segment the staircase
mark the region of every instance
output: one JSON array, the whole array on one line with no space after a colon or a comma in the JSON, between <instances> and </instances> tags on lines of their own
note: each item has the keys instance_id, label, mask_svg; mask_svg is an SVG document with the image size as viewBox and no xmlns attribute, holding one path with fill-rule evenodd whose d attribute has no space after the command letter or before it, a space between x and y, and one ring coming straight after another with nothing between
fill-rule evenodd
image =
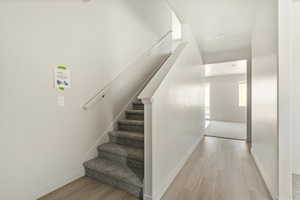
<instances>
[{"instance_id":1,"label":"staircase","mask_svg":"<svg viewBox=\"0 0 300 200\"><path fill-rule=\"evenodd\" d=\"M110 142L103 144L98 147L98 157L92 160L85 162L84 164L86 175L103 183L108 184L126 191L141 199L143 198L144 161L144 104L139 100L132 103L132 110L126 110L126 119L118 121L118 129L109 133Z\"/></svg>"}]
</instances>

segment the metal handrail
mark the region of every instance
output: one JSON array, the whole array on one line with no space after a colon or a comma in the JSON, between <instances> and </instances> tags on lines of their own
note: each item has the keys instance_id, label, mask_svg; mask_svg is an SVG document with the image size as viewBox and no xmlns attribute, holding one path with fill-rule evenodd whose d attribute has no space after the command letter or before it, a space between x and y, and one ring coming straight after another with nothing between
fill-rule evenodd
<instances>
[{"instance_id":1,"label":"metal handrail","mask_svg":"<svg viewBox=\"0 0 300 200\"><path fill-rule=\"evenodd\" d=\"M86 101L87 102L83 104L82 107L84 110L88 110L88 108L94 105L98 102L102 100L106 96L106 92L112 87L113 82L114 82L118 79L121 74L129 68L127 67L119 73L114 79L107 84L100 90L94 95ZM140 55L145 55L143 54L147 53L151 54L151 51L156 48L160 46L163 41L171 34L172 34L172 31L169 31L164 35L149 49L142 54ZM130 64L129 66L131 66Z\"/></svg>"}]
</instances>

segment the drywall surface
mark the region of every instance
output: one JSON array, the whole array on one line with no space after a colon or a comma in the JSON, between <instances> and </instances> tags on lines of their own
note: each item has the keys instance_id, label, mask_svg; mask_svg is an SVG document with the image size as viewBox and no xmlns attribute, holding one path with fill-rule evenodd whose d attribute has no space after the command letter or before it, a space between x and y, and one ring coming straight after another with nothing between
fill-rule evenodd
<instances>
[{"instance_id":1,"label":"drywall surface","mask_svg":"<svg viewBox=\"0 0 300 200\"><path fill-rule=\"evenodd\" d=\"M210 53L211 54L221 54L230 51L233 59L231 60L238 60L237 56L241 54L239 50L246 47L250 47L252 26L255 13L255 8L256 2L247 0L225 0L227 1L211 0L207 1L201 0L168 0L175 9L183 21L184 22L190 24L197 40L201 46L205 63Z\"/></svg>"},{"instance_id":2,"label":"drywall surface","mask_svg":"<svg viewBox=\"0 0 300 200\"><path fill-rule=\"evenodd\" d=\"M291 80L291 85L292 89L291 93L292 101L292 108L291 106L292 114L292 128L293 154L292 158L293 166L293 173L298 174L300 174L300 136L299 134L300 126L299 122L300 118L300 103L299 105L300 95L299 88L297 87L300 82L299 74L300 54L300 28L297 22L299 22L300 16L299 12L300 10L300 2L295 2L293 8L294 6L293 27L293 60L291 72L292 75Z\"/></svg>"},{"instance_id":3,"label":"drywall surface","mask_svg":"<svg viewBox=\"0 0 300 200\"><path fill-rule=\"evenodd\" d=\"M246 123L247 106L239 106L239 86L240 82L246 82L246 74L241 74L239 75L222 75L210 77L206 77L205 80L206 83L209 88L210 103L209 110L209 119L219 121L235 122Z\"/></svg>"},{"instance_id":4,"label":"drywall surface","mask_svg":"<svg viewBox=\"0 0 300 200\"><path fill-rule=\"evenodd\" d=\"M250 60L251 58L251 47L249 44L249 46L235 50L230 50L223 52L210 52L205 53L204 60L205 64L216 63L231 61L239 60L243 60L245 59Z\"/></svg>"},{"instance_id":5,"label":"drywall surface","mask_svg":"<svg viewBox=\"0 0 300 200\"><path fill-rule=\"evenodd\" d=\"M0 104L0 178L0 199L19 200L33 200L79 177L84 175L82 163L97 154L95 148L104 136L112 121L126 104L139 87L141 83L158 65L170 50L170 48L157 48L151 53L143 53L171 29L171 16L167 8L158 0L151 1L141 0L82 1L72 0L55 1L15 0L15 1L0 1L0 89L1 93ZM72 88L60 93L53 86L53 68L59 65L71 66L72 74ZM118 81L114 82L105 99L86 112L80 108L89 98L120 74ZM65 96L65 106L60 108L57 104L57 98L60 94Z\"/></svg>"},{"instance_id":6,"label":"drywall surface","mask_svg":"<svg viewBox=\"0 0 300 200\"><path fill-rule=\"evenodd\" d=\"M277 0L262 0L257 7L257 12L256 21L253 32L252 41L252 122L252 151L259 169L274 199L278 197L278 144L277 121L277 81L278 77L277 73L278 67L278 4Z\"/></svg>"},{"instance_id":7,"label":"drywall surface","mask_svg":"<svg viewBox=\"0 0 300 200\"><path fill-rule=\"evenodd\" d=\"M293 0L278 0L279 4L278 16L279 22L278 21L279 27L279 67L278 74L279 72L278 87L278 122L279 160L279 200L293 199L292 194L293 196L292 186L293 188L292 171L293 173L292 164L292 149L293 151L292 125L293 121L292 114L295 113L296 109L292 109L291 102L294 98L291 98L292 88L295 87L292 78L294 76L292 73L292 67L293 69L292 60L293 52L292 48L293 44L297 45L297 42L292 41L292 26L296 27L299 25L293 22ZM300 8L298 7L298 13Z\"/></svg>"},{"instance_id":8,"label":"drywall surface","mask_svg":"<svg viewBox=\"0 0 300 200\"><path fill-rule=\"evenodd\" d=\"M189 42L154 95L152 109L152 145L153 158L152 163L153 169L153 195L152 199L159 200L179 171L183 166L191 153L203 136L204 126L204 84L203 80L204 72L204 68L202 65L202 58L198 46L190 32L187 25L184 25L184 40Z\"/></svg>"}]
</instances>

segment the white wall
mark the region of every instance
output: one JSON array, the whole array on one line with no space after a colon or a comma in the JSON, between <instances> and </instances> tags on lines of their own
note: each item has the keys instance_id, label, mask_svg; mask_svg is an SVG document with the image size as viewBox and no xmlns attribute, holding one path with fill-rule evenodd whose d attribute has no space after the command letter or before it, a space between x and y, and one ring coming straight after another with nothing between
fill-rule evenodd
<instances>
[{"instance_id":1,"label":"white wall","mask_svg":"<svg viewBox=\"0 0 300 200\"><path fill-rule=\"evenodd\" d=\"M204 61L206 64L213 63L217 63L230 61L239 60L243 60L245 59L250 60L251 58L251 46L249 46L235 50L231 50L219 52L206 52L203 57L204 57Z\"/></svg>"},{"instance_id":2,"label":"white wall","mask_svg":"<svg viewBox=\"0 0 300 200\"><path fill-rule=\"evenodd\" d=\"M292 105L291 109L292 111L292 130L293 136L292 134L293 148L293 173L298 174L300 174L300 136L299 132L300 128L299 122L300 118L300 103L299 105L300 95L299 88L297 87L300 82L299 74L300 70L299 68L300 60L299 55L300 57L300 28L298 23L300 18L300 13L299 15L300 7L300 2L295 2L293 8L294 9L293 16L293 42L292 40L293 48L293 60L291 72L292 75L290 81L291 79L291 85L292 91L291 89Z\"/></svg>"},{"instance_id":3,"label":"white wall","mask_svg":"<svg viewBox=\"0 0 300 200\"><path fill-rule=\"evenodd\" d=\"M278 59L278 0L262 0L257 7L257 11L256 22L254 28L252 40L252 123L252 151L259 169L273 197L276 198L278 194L278 147L277 124L277 81Z\"/></svg>"},{"instance_id":4,"label":"white wall","mask_svg":"<svg viewBox=\"0 0 300 200\"><path fill-rule=\"evenodd\" d=\"M246 81L246 75L219 75L221 76L205 77L206 82L209 86L210 90L210 119L213 120L223 121L234 122L246 123L246 115L247 107L239 107L239 83L242 81Z\"/></svg>"},{"instance_id":5,"label":"white wall","mask_svg":"<svg viewBox=\"0 0 300 200\"><path fill-rule=\"evenodd\" d=\"M171 29L171 16L166 7L158 0L151 1L141 0L80 1L73 0L54 1L17 0L13 1L0 1L0 89L1 93L0 104L0 178L0 199L19 200L33 200L85 174L82 165L85 160L96 155L95 148L114 118L126 104L145 78L152 72L166 52L158 49L152 55L142 54L148 49L162 36ZM63 93L66 99L65 107L57 107L57 97L60 93L53 88L53 68L58 65L64 65L72 67L72 88ZM108 93L106 99L87 112L79 107L92 95L120 73L119 80Z\"/></svg>"},{"instance_id":6,"label":"white wall","mask_svg":"<svg viewBox=\"0 0 300 200\"><path fill-rule=\"evenodd\" d=\"M189 42L176 62L156 92L153 97L152 114L153 125L152 129L153 169L153 200L158 200L165 191L171 182L175 177L198 143L203 136L204 124L204 84L203 80L204 72L204 68L202 65L202 58L198 46L190 32L187 25L184 25L184 38Z\"/></svg>"},{"instance_id":7,"label":"white wall","mask_svg":"<svg viewBox=\"0 0 300 200\"><path fill-rule=\"evenodd\" d=\"M279 0L279 23L279 67L278 74L279 72L278 93L278 104L279 108L278 113L278 122L279 160L279 200L292 200L292 154L293 144L292 132L291 134L293 120L292 115L295 110L295 108L292 109L291 104L292 97L291 95L292 87L294 87L293 78L292 62L293 52L292 45L298 43L292 40L292 26L298 27L298 24L292 23L293 19L293 0Z\"/></svg>"}]
</instances>

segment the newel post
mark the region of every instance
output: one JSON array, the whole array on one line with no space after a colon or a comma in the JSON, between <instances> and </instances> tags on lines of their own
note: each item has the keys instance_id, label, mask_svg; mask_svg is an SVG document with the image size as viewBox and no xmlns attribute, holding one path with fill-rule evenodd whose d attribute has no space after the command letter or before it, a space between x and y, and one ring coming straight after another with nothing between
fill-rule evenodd
<instances>
[{"instance_id":1,"label":"newel post","mask_svg":"<svg viewBox=\"0 0 300 200\"><path fill-rule=\"evenodd\" d=\"M152 107L153 99L151 98L143 98L142 101L144 105L144 166L145 171L144 174L144 200L152 200L153 194L153 176L152 172L153 168L152 157L153 156L152 149Z\"/></svg>"}]
</instances>

